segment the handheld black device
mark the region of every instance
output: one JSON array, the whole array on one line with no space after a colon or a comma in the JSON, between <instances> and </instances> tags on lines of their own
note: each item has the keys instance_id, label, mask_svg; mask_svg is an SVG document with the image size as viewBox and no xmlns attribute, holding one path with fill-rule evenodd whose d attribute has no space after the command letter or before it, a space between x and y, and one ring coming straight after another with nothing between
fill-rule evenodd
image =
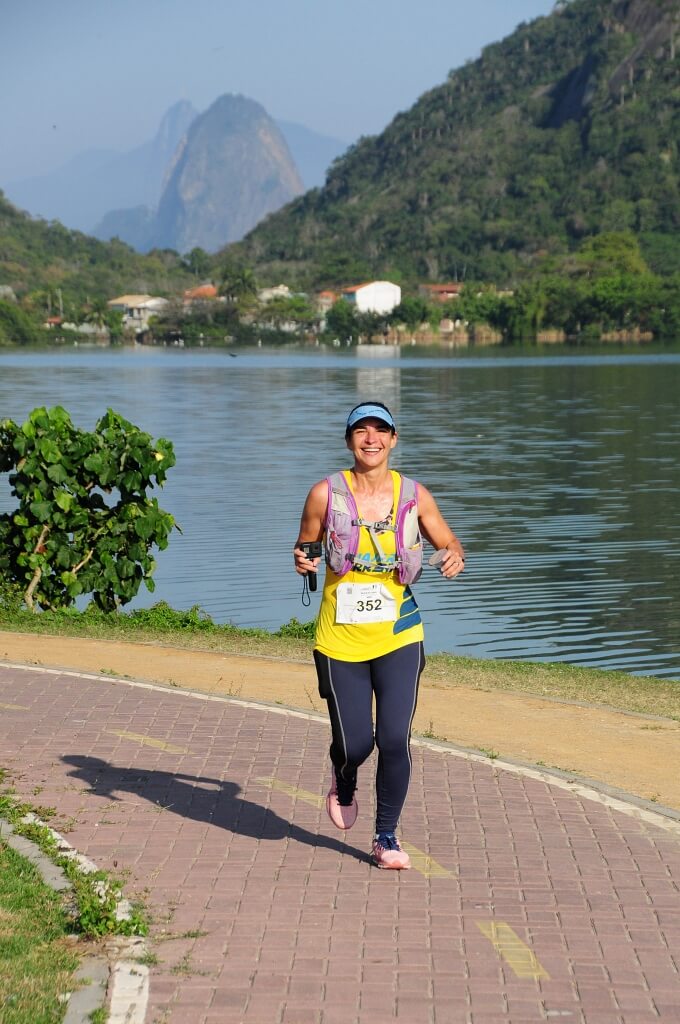
<instances>
[{"instance_id":1,"label":"handheld black device","mask_svg":"<svg viewBox=\"0 0 680 1024\"><path fill-rule=\"evenodd\" d=\"M300 543L299 547L304 552L307 557L311 559L322 556L322 541L310 542ZM305 574L309 585L309 590L313 592L317 590L317 574L313 572Z\"/></svg>"}]
</instances>

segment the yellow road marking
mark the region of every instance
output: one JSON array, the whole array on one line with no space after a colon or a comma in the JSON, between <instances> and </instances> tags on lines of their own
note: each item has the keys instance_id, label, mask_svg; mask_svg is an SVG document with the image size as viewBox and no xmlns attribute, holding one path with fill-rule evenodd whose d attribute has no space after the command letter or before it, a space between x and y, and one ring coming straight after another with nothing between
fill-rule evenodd
<instances>
[{"instance_id":1,"label":"yellow road marking","mask_svg":"<svg viewBox=\"0 0 680 1024\"><path fill-rule=\"evenodd\" d=\"M153 738L140 734L118 730L106 730L107 733L135 742L171 753L185 754L189 752L186 749L173 745L165 741Z\"/></svg>"},{"instance_id":2,"label":"yellow road marking","mask_svg":"<svg viewBox=\"0 0 680 1024\"><path fill-rule=\"evenodd\" d=\"M7 710L14 710L18 711L23 710L30 710L30 708L26 706L17 705L9 703L0 703L0 709Z\"/></svg>"},{"instance_id":3,"label":"yellow road marking","mask_svg":"<svg viewBox=\"0 0 680 1024\"><path fill-rule=\"evenodd\" d=\"M313 806L320 808L325 805L325 798L312 792L297 788L271 777L256 778L257 782L270 788L277 791L282 792L295 799L299 799Z\"/></svg>"},{"instance_id":4,"label":"yellow road marking","mask_svg":"<svg viewBox=\"0 0 680 1024\"><path fill-rule=\"evenodd\" d=\"M513 930L510 926L503 922L477 921L477 926L484 936L490 941L501 958L507 963L518 978L525 979L549 979L550 975L542 966L532 951Z\"/></svg>"},{"instance_id":5,"label":"yellow road marking","mask_svg":"<svg viewBox=\"0 0 680 1024\"><path fill-rule=\"evenodd\" d=\"M413 868L426 877L454 877L454 873L443 867L431 857L422 851L408 843L402 842L402 847L410 856ZM295 787L271 777L263 777L255 779L255 781L271 789L284 793L292 798L300 800L318 808L325 806L325 798L317 794Z\"/></svg>"},{"instance_id":6,"label":"yellow road marking","mask_svg":"<svg viewBox=\"0 0 680 1024\"><path fill-rule=\"evenodd\" d=\"M455 873L439 864L435 859L430 856L409 843L401 840L401 846L410 856L412 867L428 878L451 878L455 877Z\"/></svg>"}]
</instances>

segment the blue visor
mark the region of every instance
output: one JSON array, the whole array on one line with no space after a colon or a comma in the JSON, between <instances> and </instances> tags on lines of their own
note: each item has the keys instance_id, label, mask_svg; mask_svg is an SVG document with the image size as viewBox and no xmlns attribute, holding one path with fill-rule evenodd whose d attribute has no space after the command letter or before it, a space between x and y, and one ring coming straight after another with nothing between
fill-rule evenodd
<instances>
[{"instance_id":1,"label":"blue visor","mask_svg":"<svg viewBox=\"0 0 680 1024\"><path fill-rule=\"evenodd\" d=\"M374 418L383 422L396 431L396 425L390 413L384 407L370 403L366 403L359 406L350 413L347 422L347 430L350 430L355 424L361 420L369 418Z\"/></svg>"}]
</instances>

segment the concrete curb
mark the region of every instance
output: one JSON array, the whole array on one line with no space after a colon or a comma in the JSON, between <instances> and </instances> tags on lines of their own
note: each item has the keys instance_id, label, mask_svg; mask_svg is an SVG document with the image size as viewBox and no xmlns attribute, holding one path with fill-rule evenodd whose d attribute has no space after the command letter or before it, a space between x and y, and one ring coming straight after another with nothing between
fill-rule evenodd
<instances>
[{"instance_id":1,"label":"concrete curb","mask_svg":"<svg viewBox=\"0 0 680 1024\"><path fill-rule=\"evenodd\" d=\"M82 963L74 976L75 981L83 984L71 994L66 1013L63 1020L63 1024L90 1024L92 1012L105 1006L110 977L110 969L108 961L103 958L86 958Z\"/></svg>"},{"instance_id":2,"label":"concrete curb","mask_svg":"<svg viewBox=\"0 0 680 1024\"><path fill-rule=\"evenodd\" d=\"M143 1024L148 1000L148 968L136 962L147 950L142 938L115 937L106 943L106 955L85 957L74 975L74 981L81 985L70 994L63 1024L90 1024L91 1014L99 1008L107 1008L109 1024ZM18 834L10 822L0 816L0 839L35 866L47 886L60 893L69 893L72 889L72 885L62 868L52 862L34 842ZM85 873L98 870L96 864L76 851L61 835L32 813L30 821L48 830L57 844L61 854L75 860ZM121 909L124 914L129 910L129 903L121 900Z\"/></svg>"}]
</instances>

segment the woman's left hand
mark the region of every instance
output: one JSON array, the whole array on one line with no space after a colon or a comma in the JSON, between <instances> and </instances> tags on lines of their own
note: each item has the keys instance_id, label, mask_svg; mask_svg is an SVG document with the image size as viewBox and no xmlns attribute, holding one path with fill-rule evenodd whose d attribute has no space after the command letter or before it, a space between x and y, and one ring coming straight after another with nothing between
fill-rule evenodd
<instances>
[{"instance_id":1,"label":"woman's left hand","mask_svg":"<svg viewBox=\"0 0 680 1024\"><path fill-rule=\"evenodd\" d=\"M453 578L460 574L465 569L465 558L455 550L448 549L447 553L438 566L442 575L448 578Z\"/></svg>"}]
</instances>

